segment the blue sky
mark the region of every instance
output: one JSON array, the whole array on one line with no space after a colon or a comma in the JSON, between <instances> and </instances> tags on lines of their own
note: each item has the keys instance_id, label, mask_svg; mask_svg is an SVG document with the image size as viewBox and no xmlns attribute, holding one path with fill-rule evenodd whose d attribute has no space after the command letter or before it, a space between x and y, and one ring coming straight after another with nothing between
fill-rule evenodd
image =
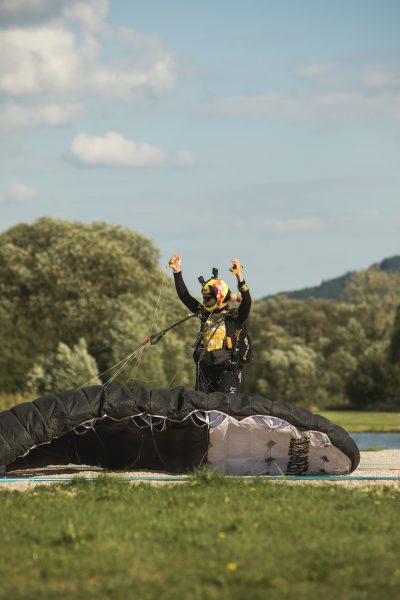
<instances>
[{"instance_id":1,"label":"blue sky","mask_svg":"<svg viewBox=\"0 0 400 600\"><path fill-rule=\"evenodd\" d=\"M88 222L99 220L120 224L151 237L160 250L162 266L173 253L182 253L187 284L195 293L198 274L208 275L214 265L230 281L229 260L237 255L245 266L245 274L255 297L308 286L400 253L399 233L400 223L400 47L399 40L400 4L396 1L251 1L185 2L181 0L140 3L117 0L0 0L0 227L2 231L19 222L32 222L42 215Z\"/></svg>"}]
</instances>

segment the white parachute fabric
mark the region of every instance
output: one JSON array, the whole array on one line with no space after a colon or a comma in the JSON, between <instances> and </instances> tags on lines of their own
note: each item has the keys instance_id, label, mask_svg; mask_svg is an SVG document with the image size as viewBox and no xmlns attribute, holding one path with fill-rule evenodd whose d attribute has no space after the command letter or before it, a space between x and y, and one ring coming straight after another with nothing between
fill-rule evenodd
<instances>
[{"instance_id":1,"label":"white parachute fabric","mask_svg":"<svg viewBox=\"0 0 400 600\"><path fill-rule=\"evenodd\" d=\"M313 475L317 474L336 475L346 475L352 471L351 459L333 445L326 434L318 431L301 431L288 422L276 417L261 415L253 415L240 420L217 411L212 411L203 415L209 426L209 435L208 464L213 468L226 474L247 475Z\"/></svg>"}]
</instances>

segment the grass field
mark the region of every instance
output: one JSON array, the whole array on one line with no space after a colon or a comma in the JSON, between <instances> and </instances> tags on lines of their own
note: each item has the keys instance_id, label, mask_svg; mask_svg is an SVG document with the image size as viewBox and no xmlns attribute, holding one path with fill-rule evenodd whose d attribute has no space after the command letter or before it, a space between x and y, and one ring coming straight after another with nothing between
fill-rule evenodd
<instances>
[{"instance_id":1,"label":"grass field","mask_svg":"<svg viewBox=\"0 0 400 600\"><path fill-rule=\"evenodd\" d=\"M320 414L326 417L335 423L340 425L349 431L356 432L400 432L400 412L383 412L339 411L316 411Z\"/></svg>"},{"instance_id":2,"label":"grass field","mask_svg":"<svg viewBox=\"0 0 400 600\"><path fill-rule=\"evenodd\" d=\"M188 483L171 486L130 485L107 476L93 482L76 480L72 483L34 489L26 492L0 491L0 598L30 600L47 598L184 599L240 599L325 598L380 599L400 597L400 531L398 513L400 494L397 488L345 489L330 485L308 487L259 481L236 482L208 472L201 472Z\"/></svg>"}]
</instances>

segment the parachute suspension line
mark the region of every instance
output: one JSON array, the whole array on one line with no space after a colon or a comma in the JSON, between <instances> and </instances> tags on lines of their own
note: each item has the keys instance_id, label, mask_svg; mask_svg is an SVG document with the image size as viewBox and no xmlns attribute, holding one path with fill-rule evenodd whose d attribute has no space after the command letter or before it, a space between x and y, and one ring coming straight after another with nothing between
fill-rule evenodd
<instances>
[{"instance_id":1,"label":"parachute suspension line","mask_svg":"<svg viewBox=\"0 0 400 600\"><path fill-rule=\"evenodd\" d=\"M134 365L134 371L135 375L132 384L133 385L137 372L139 368L142 356L144 350L158 343L167 332L189 319L198 315L191 313L184 318L173 324L161 331L151 335L143 341L141 346L118 362L113 365L108 369L102 372L97 374L87 382L76 388L77 389L84 388L96 379L108 373L117 367L121 367L102 385L107 386L115 379L119 373L123 371L128 364L133 360L138 359L138 363Z\"/></svg>"},{"instance_id":2,"label":"parachute suspension line","mask_svg":"<svg viewBox=\"0 0 400 600\"><path fill-rule=\"evenodd\" d=\"M199 363L196 363L196 389L200 389L200 383L201 385L202 391L207 390L207 393L213 392L217 392L218 390L210 382L204 375Z\"/></svg>"},{"instance_id":3,"label":"parachute suspension line","mask_svg":"<svg viewBox=\"0 0 400 600\"><path fill-rule=\"evenodd\" d=\"M158 298L156 304L150 329L149 337L151 337L153 333L154 326L156 317L158 310L161 297L166 277L167 269L168 269L168 265L166 265L164 270L163 277L159 292Z\"/></svg>"},{"instance_id":4,"label":"parachute suspension line","mask_svg":"<svg viewBox=\"0 0 400 600\"><path fill-rule=\"evenodd\" d=\"M143 341L143 345L142 348L148 348L157 344L164 336L167 332L173 329L179 325L196 316L199 316L195 313L191 313L179 321L178 321L169 326L161 331L151 335ZM132 386L136 378L137 373L139 369L142 356L140 353L139 359L134 368L133 375ZM175 377L180 368L178 368L172 378L171 382ZM153 380L150 382L155 382L159 380Z\"/></svg>"},{"instance_id":5,"label":"parachute suspension line","mask_svg":"<svg viewBox=\"0 0 400 600\"><path fill-rule=\"evenodd\" d=\"M155 336L152 335L157 312L158 312L159 305L165 281L168 266L167 264L164 270L163 277L151 325L149 337L144 340L141 346L133 352L101 373L99 372L92 378L90 380L79 386L75 389L81 389L91 384L92 382L113 370L117 367L121 366L114 375L113 375L102 385L106 386L109 385L128 364L132 360L138 358L138 363L134 365L133 372L136 374L140 365L142 354L145 347L152 342L153 338L159 337L153 344L158 342L166 331L161 332ZM135 377L133 377L132 384L134 383Z\"/></svg>"},{"instance_id":6,"label":"parachute suspension line","mask_svg":"<svg viewBox=\"0 0 400 600\"><path fill-rule=\"evenodd\" d=\"M210 387L213 387L207 380L203 373L201 368L199 364L197 366L197 376L196 389L200 389L204 391L207 390L207 393L212 390L209 390Z\"/></svg>"},{"instance_id":7,"label":"parachute suspension line","mask_svg":"<svg viewBox=\"0 0 400 600\"><path fill-rule=\"evenodd\" d=\"M168 382L168 383L167 387L170 388L174 380L180 369L178 368L174 373L173 375Z\"/></svg>"},{"instance_id":8,"label":"parachute suspension line","mask_svg":"<svg viewBox=\"0 0 400 600\"><path fill-rule=\"evenodd\" d=\"M150 429L154 448L158 457L164 465L165 466L167 471L169 470L169 466L168 465L165 461L163 457L161 455L159 451L155 437L153 424L151 420L150 425Z\"/></svg>"},{"instance_id":9,"label":"parachute suspension line","mask_svg":"<svg viewBox=\"0 0 400 600\"><path fill-rule=\"evenodd\" d=\"M140 445L137 456L136 457L133 461L133 462L128 465L127 466L127 470L134 470L134 468L136 464L140 459L142 455L143 444L144 440L144 434L143 430L141 430L140 435Z\"/></svg>"},{"instance_id":10,"label":"parachute suspension line","mask_svg":"<svg viewBox=\"0 0 400 600\"><path fill-rule=\"evenodd\" d=\"M175 371L171 378L170 378L168 382L167 387L170 388L174 380L179 372L180 372L181 368L180 365Z\"/></svg>"},{"instance_id":11,"label":"parachute suspension line","mask_svg":"<svg viewBox=\"0 0 400 600\"><path fill-rule=\"evenodd\" d=\"M164 271L162 280L156 304L150 328L149 336L143 341L142 345L139 350L137 356L134 357L138 359L134 364L130 374L127 381L131 380L131 385L133 386L135 382L141 363L143 352L148 343L152 339L153 335L153 331L156 317L158 310L167 273L168 265L166 265ZM116 374L113 379L121 372L126 365L124 365Z\"/></svg>"},{"instance_id":12,"label":"parachute suspension line","mask_svg":"<svg viewBox=\"0 0 400 600\"><path fill-rule=\"evenodd\" d=\"M131 385L133 386L135 382L138 363L140 367L141 358L143 353L144 347L142 346L141 352L136 356L134 361L132 362L132 366L126 380L127 384L127 385Z\"/></svg>"},{"instance_id":13,"label":"parachute suspension line","mask_svg":"<svg viewBox=\"0 0 400 600\"><path fill-rule=\"evenodd\" d=\"M136 359L138 355L140 359L144 348L143 344L142 346L130 355L123 361L122 362L121 360L122 364L118 370L104 383L105 388L106 387L111 384L114 379L124 370L131 361Z\"/></svg>"},{"instance_id":14,"label":"parachute suspension line","mask_svg":"<svg viewBox=\"0 0 400 600\"><path fill-rule=\"evenodd\" d=\"M146 348L146 345L143 345L140 350L138 354L137 359L134 364L131 370L131 372L128 378L128 382L130 379L132 387L135 383L138 372L140 367L144 349Z\"/></svg>"},{"instance_id":15,"label":"parachute suspension line","mask_svg":"<svg viewBox=\"0 0 400 600\"><path fill-rule=\"evenodd\" d=\"M133 359L135 354L143 347L139 347L141 348L137 349L133 352L125 357L120 361L112 366L108 369L100 373L97 373L95 376L85 383L81 385L74 389L80 389L87 386L88 385L93 381L98 378L113 370L116 366L117 367L123 363L130 360L132 357Z\"/></svg>"},{"instance_id":16,"label":"parachute suspension line","mask_svg":"<svg viewBox=\"0 0 400 600\"><path fill-rule=\"evenodd\" d=\"M150 329L150 334L142 343L140 347L117 363L112 366L108 369L100 373L98 373L88 381L77 388L78 389L84 388L98 378L100 378L114 369L119 366L121 367L102 385L106 386L110 385L115 378L122 372L132 359L132 361L138 359L134 365L129 378L132 378L132 385L134 384L138 370L139 370L144 349L159 342L166 332L189 319L198 315L196 314L191 314L163 330L155 334L152 333L154 328L155 321L158 310L163 288L165 283L166 275L168 266L167 264L164 270L163 277Z\"/></svg>"},{"instance_id":17,"label":"parachute suspension line","mask_svg":"<svg viewBox=\"0 0 400 600\"><path fill-rule=\"evenodd\" d=\"M138 359L134 364L130 374L127 381L131 380L132 387L135 383L135 382L141 363L143 352L149 341L151 342L153 335L153 331L156 317L158 310L167 273L168 265L166 265L164 271L162 280L155 308L150 329L149 336L143 341L142 345L139 350L138 355Z\"/></svg>"}]
</instances>

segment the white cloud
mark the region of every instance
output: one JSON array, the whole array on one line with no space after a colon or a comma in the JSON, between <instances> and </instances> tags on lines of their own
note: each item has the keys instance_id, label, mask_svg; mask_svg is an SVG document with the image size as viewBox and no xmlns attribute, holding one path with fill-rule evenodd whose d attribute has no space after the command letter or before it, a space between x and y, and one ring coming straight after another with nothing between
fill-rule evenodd
<instances>
[{"instance_id":1,"label":"white cloud","mask_svg":"<svg viewBox=\"0 0 400 600\"><path fill-rule=\"evenodd\" d=\"M50 126L59 125L72 121L81 115L84 109L82 104L70 104L62 105L52 104L26 105L14 103L0 105L0 130L10 130L34 127L44 125Z\"/></svg>"},{"instance_id":2,"label":"white cloud","mask_svg":"<svg viewBox=\"0 0 400 600\"><path fill-rule=\"evenodd\" d=\"M126 26L120 26L114 33L116 39L120 45L133 50L138 50L140 51L145 49L147 52L156 53L158 52L163 53L165 50L165 45L160 36L155 34L142 34Z\"/></svg>"},{"instance_id":3,"label":"white cloud","mask_svg":"<svg viewBox=\"0 0 400 600\"><path fill-rule=\"evenodd\" d=\"M240 221L239 228L244 231L250 231L255 235L287 236L304 235L363 235L397 231L400 223L400 213L390 213L376 209L351 212L341 212L328 216L322 216L310 214L303 216L291 216L281 215L273 217L261 216L257 218L251 217L243 217Z\"/></svg>"},{"instance_id":4,"label":"white cloud","mask_svg":"<svg viewBox=\"0 0 400 600\"><path fill-rule=\"evenodd\" d=\"M36 190L32 187L20 182L14 182L8 187L7 195L10 199L18 201L29 201L34 199L37 194Z\"/></svg>"},{"instance_id":5,"label":"white cloud","mask_svg":"<svg viewBox=\"0 0 400 600\"><path fill-rule=\"evenodd\" d=\"M53 24L29 29L16 28L0 31L0 45L2 49L2 59L0 67L0 92L12 96L63 94L75 95L93 93L122 98L127 100L138 94L154 93L163 93L174 88L176 78L175 63L172 54L159 43L156 50L153 43L135 51L124 63L113 62L106 63L101 61L99 42L92 36L86 37L83 43L79 46L76 35L61 25Z\"/></svg>"},{"instance_id":6,"label":"white cloud","mask_svg":"<svg viewBox=\"0 0 400 600\"><path fill-rule=\"evenodd\" d=\"M75 2L65 8L64 15L67 19L78 21L86 31L106 33L112 30L103 22L108 13L108 4L107 0L92 0L92 3L82 2Z\"/></svg>"},{"instance_id":7,"label":"white cloud","mask_svg":"<svg viewBox=\"0 0 400 600\"><path fill-rule=\"evenodd\" d=\"M400 117L400 94L385 94L373 95L362 92L342 91L290 94L282 93L271 93L252 96L241 96L224 98L204 107L198 108L196 112L200 113L231 117L238 117L260 119L271 119L295 121L303 121L320 119L330 121L341 121L346 123L351 121L364 120L371 122L379 120L393 120L398 121Z\"/></svg>"},{"instance_id":8,"label":"white cloud","mask_svg":"<svg viewBox=\"0 0 400 600\"><path fill-rule=\"evenodd\" d=\"M25 202L33 200L37 195L37 191L32 187L21 182L12 182L7 188L4 193L0 193L0 203L7 203L5 202L14 203Z\"/></svg>"},{"instance_id":9,"label":"white cloud","mask_svg":"<svg viewBox=\"0 0 400 600\"><path fill-rule=\"evenodd\" d=\"M297 70L296 74L303 79L319 85L321 90L325 88L334 89L337 91L356 91L360 93L369 93L373 90L389 93L395 90L400 90L400 67L397 65L387 66L379 64L361 64L357 61L347 60L324 63L311 64Z\"/></svg>"},{"instance_id":10,"label":"white cloud","mask_svg":"<svg viewBox=\"0 0 400 600\"><path fill-rule=\"evenodd\" d=\"M282 91L275 91L253 95L234 96L221 98L194 111L198 113L232 117L292 121L324 121L347 124L353 122L377 123L400 120L400 65L366 64L365 59L348 58L324 63L312 63L296 70L295 75L303 80L300 88L289 93ZM379 57L369 57L372 62Z\"/></svg>"},{"instance_id":11,"label":"white cloud","mask_svg":"<svg viewBox=\"0 0 400 600\"><path fill-rule=\"evenodd\" d=\"M86 80L82 85L87 87L89 91L93 91L105 96L116 97L123 100L128 100L133 97L142 95L164 93L172 90L175 84L174 61L170 56L166 55L147 68L117 69L107 66L100 66L90 74Z\"/></svg>"},{"instance_id":12,"label":"white cloud","mask_svg":"<svg viewBox=\"0 0 400 600\"><path fill-rule=\"evenodd\" d=\"M166 157L164 152L158 147L148 144L125 138L116 132L108 132L104 136L92 137L82 133L75 138L71 146L71 154L78 162L86 166L117 167L134 167L157 166L164 164Z\"/></svg>"},{"instance_id":13,"label":"white cloud","mask_svg":"<svg viewBox=\"0 0 400 600\"><path fill-rule=\"evenodd\" d=\"M387 68L374 66L365 69L361 76L361 81L367 88L400 90L400 69L389 69Z\"/></svg>"},{"instance_id":14,"label":"white cloud","mask_svg":"<svg viewBox=\"0 0 400 600\"><path fill-rule=\"evenodd\" d=\"M0 66L0 92L13 96L23 96L27 94L37 94L57 91L64 92L72 87L79 75L80 63L79 54L76 50L74 35L60 27L39 27L31 29L12 29L0 32L0 44L2 48L2 58Z\"/></svg>"},{"instance_id":15,"label":"white cloud","mask_svg":"<svg viewBox=\"0 0 400 600\"><path fill-rule=\"evenodd\" d=\"M12 24L34 24L55 17L61 13L66 5L70 6L79 0L0 0L0 26L8 26Z\"/></svg>"},{"instance_id":16,"label":"white cloud","mask_svg":"<svg viewBox=\"0 0 400 600\"><path fill-rule=\"evenodd\" d=\"M176 160L176 164L179 166L188 167L192 166L194 161L192 153L188 150L185 149L178 152Z\"/></svg>"},{"instance_id":17,"label":"white cloud","mask_svg":"<svg viewBox=\"0 0 400 600\"><path fill-rule=\"evenodd\" d=\"M42 10L49 4L49 0L0 0L0 15L14 14L18 14L30 8L34 11Z\"/></svg>"},{"instance_id":18,"label":"white cloud","mask_svg":"<svg viewBox=\"0 0 400 600\"><path fill-rule=\"evenodd\" d=\"M174 89L176 81L176 64L172 54L159 36L139 34L130 28L112 28L106 21L108 6L107 0L95 0L91 2L61 1L56 2L57 12L50 1L37 0L32 4L24 0L0 0L0 17L13 14L16 22L4 29L0 29L0 44L2 57L0 63L0 93L9 98L8 102L17 112L19 102L21 115L27 111L27 102L41 103L48 106L77 106L95 98L129 101L136 98L166 94ZM23 22L19 23L17 17L22 17L29 4L33 22L26 28ZM33 19L34 14L43 16L41 23ZM19 127L25 119L19 119ZM102 51L107 43L107 52ZM42 119L36 119L38 125ZM59 124L55 118L53 124ZM50 20L43 19L46 15Z\"/></svg>"},{"instance_id":19,"label":"white cloud","mask_svg":"<svg viewBox=\"0 0 400 600\"><path fill-rule=\"evenodd\" d=\"M298 69L297 74L305 79L312 80L322 80L337 66L337 62L330 62L328 63L315 63Z\"/></svg>"}]
</instances>

